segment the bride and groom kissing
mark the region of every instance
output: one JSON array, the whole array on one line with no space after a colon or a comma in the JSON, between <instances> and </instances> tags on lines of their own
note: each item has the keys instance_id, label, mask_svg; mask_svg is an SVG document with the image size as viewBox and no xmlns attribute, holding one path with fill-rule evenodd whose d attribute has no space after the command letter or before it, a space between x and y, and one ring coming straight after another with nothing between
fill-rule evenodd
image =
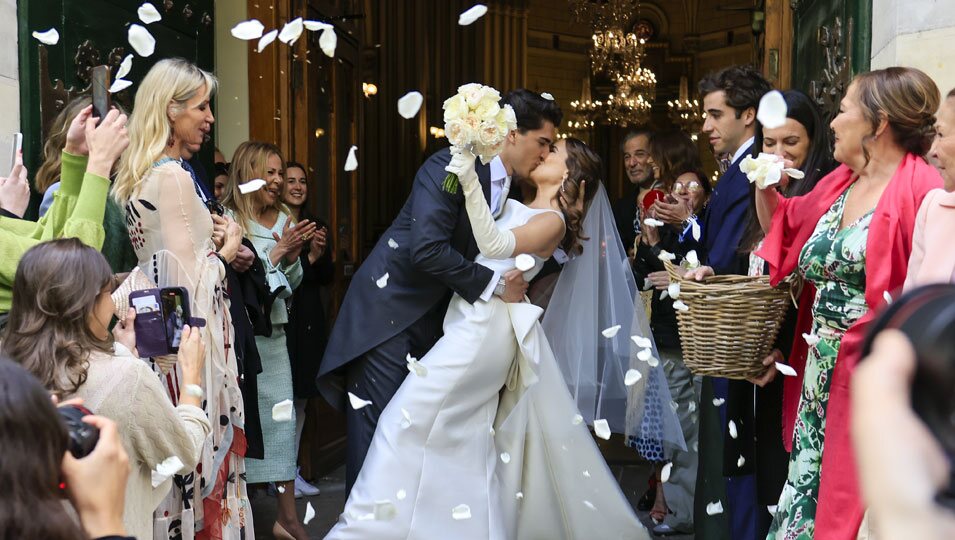
<instances>
[{"instance_id":1,"label":"bride and groom kissing","mask_svg":"<svg viewBox=\"0 0 955 540\"><path fill-rule=\"evenodd\" d=\"M557 103L536 93L522 88L504 95L500 104L514 110L518 127L508 133L501 153L485 166L466 150L444 149L430 156L416 174L410 196L401 211L352 279L329 341L316 382L325 397L346 411L348 503L328 539L438 538L475 539L545 538L647 538L581 418L538 320L543 310L523 300L528 283L558 248L572 256L582 251L584 210L597 193L602 171L601 159L579 139L557 140L556 129L563 117ZM516 270L515 256L531 255L534 267ZM448 190L444 181L448 172L458 175L461 190ZM512 181L521 187L522 201L509 198Z\"/></svg>"}]
</instances>

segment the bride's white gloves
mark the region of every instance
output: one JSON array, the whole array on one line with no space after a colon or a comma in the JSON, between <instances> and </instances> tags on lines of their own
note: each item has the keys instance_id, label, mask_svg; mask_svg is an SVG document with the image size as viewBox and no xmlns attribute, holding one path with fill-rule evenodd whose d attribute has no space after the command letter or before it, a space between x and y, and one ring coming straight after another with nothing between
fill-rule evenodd
<instances>
[{"instance_id":1,"label":"bride's white gloves","mask_svg":"<svg viewBox=\"0 0 955 540\"><path fill-rule=\"evenodd\" d=\"M513 256L516 243L516 238L511 230L502 231L497 228L489 207L484 197L475 168L475 157L469 150L451 147L452 158L445 170L457 176L465 196L465 207L472 227L473 235L480 251L484 256L494 259L506 259Z\"/></svg>"}]
</instances>

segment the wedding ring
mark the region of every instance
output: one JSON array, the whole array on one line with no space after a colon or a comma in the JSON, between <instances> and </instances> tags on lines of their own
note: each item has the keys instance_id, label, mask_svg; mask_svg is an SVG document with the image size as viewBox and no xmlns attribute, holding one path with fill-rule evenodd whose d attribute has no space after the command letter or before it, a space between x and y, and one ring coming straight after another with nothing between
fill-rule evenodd
<instances>
[{"instance_id":1,"label":"wedding ring","mask_svg":"<svg viewBox=\"0 0 955 540\"><path fill-rule=\"evenodd\" d=\"M303 235L301 237L303 241L308 241L312 237L313 233L307 233Z\"/></svg>"}]
</instances>

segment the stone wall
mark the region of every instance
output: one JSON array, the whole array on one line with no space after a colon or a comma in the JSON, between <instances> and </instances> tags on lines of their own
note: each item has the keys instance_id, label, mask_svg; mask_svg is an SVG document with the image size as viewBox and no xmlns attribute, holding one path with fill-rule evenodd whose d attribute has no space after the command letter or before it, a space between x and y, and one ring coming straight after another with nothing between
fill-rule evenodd
<instances>
[{"instance_id":1,"label":"stone wall","mask_svg":"<svg viewBox=\"0 0 955 540\"><path fill-rule=\"evenodd\" d=\"M955 4L950 0L873 0L873 27L871 68L876 69L897 65L916 67L925 71L936 81L943 95L955 87L955 51L952 46L955 41Z\"/></svg>"},{"instance_id":2,"label":"stone wall","mask_svg":"<svg viewBox=\"0 0 955 540\"><path fill-rule=\"evenodd\" d=\"M17 0L0 0L0 36L4 36L0 43L0 103L4 104L0 115L0 140L9 140L10 134L20 131L18 40L17 13Z\"/></svg>"}]
</instances>

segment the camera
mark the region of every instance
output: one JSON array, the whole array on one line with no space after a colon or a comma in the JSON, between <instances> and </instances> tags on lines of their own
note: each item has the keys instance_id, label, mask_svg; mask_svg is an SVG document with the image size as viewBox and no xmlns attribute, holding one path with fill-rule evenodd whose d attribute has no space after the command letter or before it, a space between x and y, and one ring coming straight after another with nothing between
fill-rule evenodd
<instances>
[{"instance_id":1,"label":"camera","mask_svg":"<svg viewBox=\"0 0 955 540\"><path fill-rule=\"evenodd\" d=\"M57 408L62 420L66 427L68 435L68 449L75 459L80 459L90 454L96 446L99 436L99 431L97 427L82 421L83 417L93 414L89 409L79 405L66 405Z\"/></svg>"}]
</instances>

